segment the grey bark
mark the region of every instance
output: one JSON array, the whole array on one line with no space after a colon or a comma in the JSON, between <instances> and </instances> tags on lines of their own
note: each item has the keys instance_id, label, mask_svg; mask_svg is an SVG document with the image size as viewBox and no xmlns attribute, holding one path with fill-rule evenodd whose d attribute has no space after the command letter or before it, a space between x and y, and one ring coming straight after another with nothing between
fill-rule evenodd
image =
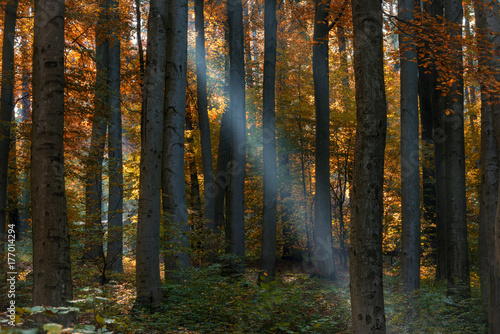
<instances>
[{"instance_id":1,"label":"grey bark","mask_svg":"<svg viewBox=\"0 0 500 334\"><path fill-rule=\"evenodd\" d=\"M263 177L263 218L262 241L259 281L263 281L274 280L276 268L276 237L277 215L277 164L276 141L275 110L276 57L277 37L276 0L265 0L264 25L264 32L265 36L264 55L263 108L263 168L264 172Z\"/></svg>"},{"instance_id":2,"label":"grey bark","mask_svg":"<svg viewBox=\"0 0 500 334\"><path fill-rule=\"evenodd\" d=\"M476 0L475 4L477 35L483 37L479 39L479 58L481 93L481 167L482 177L481 188L480 247L483 242L487 247L480 250L486 257L487 276L481 281L481 289L487 291L488 311L488 329L491 334L500 332L500 272L498 246L499 248L499 234L500 226L498 214L499 174L499 154L498 149L500 141L500 96L494 91L496 83L489 80L498 81L500 77L500 58L497 53L500 48L500 19L498 3L482 0ZM495 56L490 55L492 46ZM492 36L490 32L496 33Z\"/></svg>"},{"instance_id":3,"label":"grey bark","mask_svg":"<svg viewBox=\"0 0 500 334\"><path fill-rule=\"evenodd\" d=\"M399 34L400 60L400 72L401 138L401 203L402 219L401 264L401 287L403 291L410 292L419 288L420 284L420 210L419 143L418 91L418 69L416 47L411 34ZM404 22L411 22L415 17L415 0L398 0L398 19Z\"/></svg>"},{"instance_id":4,"label":"grey bark","mask_svg":"<svg viewBox=\"0 0 500 334\"><path fill-rule=\"evenodd\" d=\"M188 254L189 242L187 233L189 229L186 196L186 188L184 176L184 140L186 96L187 32L187 22L188 0L168 0L167 58L165 90L165 100L163 134L162 188L163 192L163 211L169 223L177 229L178 235L165 237L182 248L174 251L173 257L167 256L165 268L166 272L172 270L190 267L190 259Z\"/></svg>"},{"instance_id":5,"label":"grey bark","mask_svg":"<svg viewBox=\"0 0 500 334\"><path fill-rule=\"evenodd\" d=\"M201 146L203 166L204 190L204 204L205 218L208 219L210 229L215 230L214 219L215 204L214 183L214 174L212 158L212 151L210 129L210 125L208 116L207 85L207 73L205 43L204 12L204 0L195 0L195 25L197 33L196 38L196 56L197 78L197 93L198 115L201 139Z\"/></svg>"},{"instance_id":6,"label":"grey bark","mask_svg":"<svg viewBox=\"0 0 500 334\"><path fill-rule=\"evenodd\" d=\"M85 197L86 223L85 247L83 255L83 260L88 260L100 265L105 265L105 257L103 245L104 233L102 222L102 215L103 187L102 183L103 171L103 164L107 125L109 117L109 107L107 99L108 93L108 81L109 43L107 36L107 31L102 28L107 22L108 3L104 1L99 3L99 9L98 20L96 28L96 83L94 97L94 113L92 123L91 141L88 156L86 176Z\"/></svg>"},{"instance_id":7,"label":"grey bark","mask_svg":"<svg viewBox=\"0 0 500 334\"><path fill-rule=\"evenodd\" d=\"M122 259L123 253L123 161L122 138L122 122L120 84L120 47L119 16L119 0L109 0L110 17L109 22L111 26L110 30L108 75L109 81L109 95L108 100L110 112L108 138L109 191L108 216L108 245L107 260L112 271L119 272L123 272L123 263Z\"/></svg>"},{"instance_id":8,"label":"grey bark","mask_svg":"<svg viewBox=\"0 0 500 334\"><path fill-rule=\"evenodd\" d=\"M220 233L226 224L225 217L225 203L228 181L229 183L229 165L231 145L231 137L230 133L231 129L230 124L229 111L226 109L222 115L219 139L217 165L217 172L214 178L215 179L214 188L214 204L215 232Z\"/></svg>"},{"instance_id":9,"label":"grey bark","mask_svg":"<svg viewBox=\"0 0 500 334\"><path fill-rule=\"evenodd\" d=\"M330 151L329 147L330 137L329 77L328 36L329 32L328 25L328 16L330 1L316 0L315 10L313 56L313 73L316 117L315 168L316 177L315 190L315 210L313 231L314 247L314 259L317 276L331 280L335 280L336 276L334 264L332 238L331 205L329 164L330 160Z\"/></svg>"},{"instance_id":10,"label":"grey bark","mask_svg":"<svg viewBox=\"0 0 500 334\"><path fill-rule=\"evenodd\" d=\"M382 5L381 0L352 0L352 6L354 42L354 65L357 111L357 128L354 161L351 212L350 279L351 309L354 333L386 333L386 327L383 291L382 266L382 239L384 156L387 120L383 64Z\"/></svg>"},{"instance_id":11,"label":"grey bark","mask_svg":"<svg viewBox=\"0 0 500 334\"><path fill-rule=\"evenodd\" d=\"M9 0L5 6L5 14L3 34L1 91L0 102L0 254L4 253L4 247L7 216L8 178L8 168L11 133L10 128L14 113L14 97L13 93L14 85L14 57L15 35L15 28L17 17L18 0Z\"/></svg>"},{"instance_id":12,"label":"grey bark","mask_svg":"<svg viewBox=\"0 0 500 334\"><path fill-rule=\"evenodd\" d=\"M33 225L33 305L62 306L72 299L72 289L70 247L66 203L64 173L63 127L64 123L64 29L65 3L61 0L40 0L35 2L34 17L33 64L33 91L32 168L32 203Z\"/></svg>"},{"instance_id":13,"label":"grey bark","mask_svg":"<svg viewBox=\"0 0 500 334\"><path fill-rule=\"evenodd\" d=\"M236 271L242 271L244 267L245 253L245 235L244 216L245 212L244 197L245 172L246 156L246 137L245 94L244 40L243 17L242 0L227 0L228 12L229 51L230 61L230 77L229 81L230 97L231 139L231 157L229 171L230 178L228 191L227 206L227 224L231 226L230 245L230 252L236 255L238 259L235 264Z\"/></svg>"},{"instance_id":14,"label":"grey bark","mask_svg":"<svg viewBox=\"0 0 500 334\"><path fill-rule=\"evenodd\" d=\"M167 2L162 0L151 0L148 22L148 43L146 57L141 125L141 151L138 220L136 250L136 270L137 304L148 305L160 305L162 298L160 271L160 238L161 210L161 172L163 136L163 117L165 80L166 54L167 40L166 36Z\"/></svg>"},{"instance_id":15,"label":"grey bark","mask_svg":"<svg viewBox=\"0 0 500 334\"><path fill-rule=\"evenodd\" d=\"M464 85L463 80L462 45L458 42L454 44L453 57L457 64L457 75L455 83L450 87L450 91L445 100L445 132L446 138L445 145L446 153L445 157L447 181L446 186L446 192L447 204L446 208L447 216L447 247L448 265L447 269L448 293L462 297L470 297L470 283L467 238L466 203L465 170L465 146L464 142L463 97ZM462 2L458 0L445 0L444 4L446 21L457 25L449 29L450 36L461 36L462 32L461 26L463 14Z\"/></svg>"},{"instance_id":16,"label":"grey bark","mask_svg":"<svg viewBox=\"0 0 500 334\"><path fill-rule=\"evenodd\" d=\"M141 33L142 26L141 9L141 0L135 0L136 12L136 16L137 26L136 30L137 38L138 49L139 65L140 71L141 85L143 84L142 80L143 81L145 73L145 69L144 54Z\"/></svg>"}]
</instances>

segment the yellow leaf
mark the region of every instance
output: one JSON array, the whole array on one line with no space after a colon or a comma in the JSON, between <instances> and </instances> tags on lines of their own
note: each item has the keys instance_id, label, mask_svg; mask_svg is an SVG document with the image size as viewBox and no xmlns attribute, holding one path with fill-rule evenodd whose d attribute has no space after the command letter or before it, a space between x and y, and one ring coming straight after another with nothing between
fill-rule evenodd
<instances>
[{"instance_id":1,"label":"yellow leaf","mask_svg":"<svg viewBox=\"0 0 500 334\"><path fill-rule=\"evenodd\" d=\"M105 323L104 317L103 319L101 316L97 315L95 317L96 322L102 325L106 324Z\"/></svg>"}]
</instances>

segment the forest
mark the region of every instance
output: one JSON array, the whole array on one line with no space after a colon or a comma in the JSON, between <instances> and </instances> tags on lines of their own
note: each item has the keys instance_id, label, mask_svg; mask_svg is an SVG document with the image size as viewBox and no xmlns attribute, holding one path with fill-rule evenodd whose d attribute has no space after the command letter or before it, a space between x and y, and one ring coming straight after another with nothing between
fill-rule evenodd
<instances>
[{"instance_id":1,"label":"forest","mask_svg":"<svg viewBox=\"0 0 500 334\"><path fill-rule=\"evenodd\" d=\"M0 135L0 333L500 333L500 2L493 0L0 0L1 71Z\"/></svg>"}]
</instances>

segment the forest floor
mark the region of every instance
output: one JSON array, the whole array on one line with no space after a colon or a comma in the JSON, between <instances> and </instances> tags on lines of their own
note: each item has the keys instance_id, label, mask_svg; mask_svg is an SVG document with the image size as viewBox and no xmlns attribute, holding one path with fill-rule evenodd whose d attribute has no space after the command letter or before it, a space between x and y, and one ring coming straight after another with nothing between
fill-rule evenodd
<instances>
[{"instance_id":1,"label":"forest floor","mask_svg":"<svg viewBox=\"0 0 500 334\"><path fill-rule=\"evenodd\" d=\"M271 284L257 285L257 265L250 263L244 276L237 279L224 276L220 265L186 271L184 278L165 282L163 286L164 298L162 305L153 311L133 309L135 297L134 261L126 260L124 274L111 274L109 284L100 286L97 272L93 268L82 266L74 268L74 306L78 308L77 316L78 324L71 330L50 332L60 333L243 333L350 333L350 309L348 273L345 269L338 272L338 282L333 283L310 277L308 266L288 261L279 262L277 280ZM479 284L473 275L472 282L473 297L469 300L455 301L446 296L446 287L432 280L432 273L424 267L422 271L422 288L409 296L398 292L397 264L386 268L384 277L387 325L387 333L486 333L486 319L479 297ZM33 326L31 313L42 312L49 315L53 310L29 308L32 282L29 263L22 263L17 285L17 299L19 328L26 329ZM0 333L15 333L3 322ZM5 294L1 295L0 304L6 310ZM6 320L4 312L1 317Z\"/></svg>"}]
</instances>

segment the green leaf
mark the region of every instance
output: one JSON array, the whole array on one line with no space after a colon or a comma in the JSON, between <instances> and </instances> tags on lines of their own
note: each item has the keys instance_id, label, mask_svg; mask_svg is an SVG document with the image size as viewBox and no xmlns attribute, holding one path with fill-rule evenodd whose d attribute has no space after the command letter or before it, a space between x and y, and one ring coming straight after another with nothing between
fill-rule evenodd
<instances>
[{"instance_id":1,"label":"green leaf","mask_svg":"<svg viewBox=\"0 0 500 334\"><path fill-rule=\"evenodd\" d=\"M43 325L43 329L49 333L50 334L54 333L55 334L59 333L62 330L63 326L59 324L53 323L48 323Z\"/></svg>"}]
</instances>

